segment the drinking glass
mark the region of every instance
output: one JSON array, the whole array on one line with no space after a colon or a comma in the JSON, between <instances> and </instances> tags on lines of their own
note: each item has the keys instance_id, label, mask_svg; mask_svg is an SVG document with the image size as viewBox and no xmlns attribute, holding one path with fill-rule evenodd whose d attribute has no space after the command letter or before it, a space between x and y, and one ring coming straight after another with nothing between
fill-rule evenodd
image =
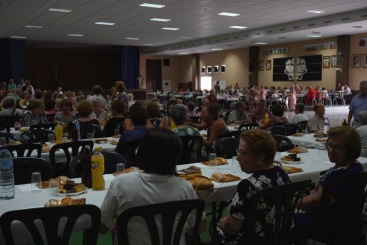
<instances>
[{"instance_id":1,"label":"drinking glass","mask_svg":"<svg viewBox=\"0 0 367 245\"><path fill-rule=\"evenodd\" d=\"M116 166L116 172L117 174L121 174L125 173L125 164L123 163L117 163Z\"/></svg>"},{"instance_id":2,"label":"drinking glass","mask_svg":"<svg viewBox=\"0 0 367 245\"><path fill-rule=\"evenodd\" d=\"M234 172L236 170L238 165L237 158L236 156L233 156L231 161L231 165Z\"/></svg>"},{"instance_id":3,"label":"drinking glass","mask_svg":"<svg viewBox=\"0 0 367 245\"><path fill-rule=\"evenodd\" d=\"M217 165L216 158L216 154L214 153L210 153L209 156L209 161L208 166L216 167Z\"/></svg>"},{"instance_id":4,"label":"drinking glass","mask_svg":"<svg viewBox=\"0 0 367 245\"><path fill-rule=\"evenodd\" d=\"M50 143L55 144L55 135L53 134L48 134L48 140Z\"/></svg>"},{"instance_id":5,"label":"drinking glass","mask_svg":"<svg viewBox=\"0 0 367 245\"><path fill-rule=\"evenodd\" d=\"M31 176L31 192L37 192L42 191L41 182L41 173L39 172L33 172Z\"/></svg>"},{"instance_id":6,"label":"drinking glass","mask_svg":"<svg viewBox=\"0 0 367 245\"><path fill-rule=\"evenodd\" d=\"M120 134L120 130L119 129L115 129L114 134L116 136Z\"/></svg>"},{"instance_id":7,"label":"drinking glass","mask_svg":"<svg viewBox=\"0 0 367 245\"><path fill-rule=\"evenodd\" d=\"M49 199L58 199L65 196L67 195L65 194L60 193L59 188L59 181L55 180L50 180L49 183Z\"/></svg>"}]
</instances>

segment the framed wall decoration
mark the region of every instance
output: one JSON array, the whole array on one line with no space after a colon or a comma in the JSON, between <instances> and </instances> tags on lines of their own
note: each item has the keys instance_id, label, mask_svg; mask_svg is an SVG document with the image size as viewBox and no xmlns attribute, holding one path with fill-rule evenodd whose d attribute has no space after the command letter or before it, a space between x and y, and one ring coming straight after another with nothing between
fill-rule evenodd
<instances>
[{"instance_id":1,"label":"framed wall decoration","mask_svg":"<svg viewBox=\"0 0 367 245\"><path fill-rule=\"evenodd\" d=\"M351 67L354 68L360 68L361 66L361 55L359 54L355 54L351 55Z\"/></svg>"},{"instance_id":2,"label":"framed wall decoration","mask_svg":"<svg viewBox=\"0 0 367 245\"><path fill-rule=\"evenodd\" d=\"M363 54L363 68L367 68L367 54Z\"/></svg>"},{"instance_id":3,"label":"framed wall decoration","mask_svg":"<svg viewBox=\"0 0 367 245\"><path fill-rule=\"evenodd\" d=\"M332 55L331 62L331 66L332 68L336 68L337 66L337 55Z\"/></svg>"},{"instance_id":4,"label":"framed wall decoration","mask_svg":"<svg viewBox=\"0 0 367 245\"><path fill-rule=\"evenodd\" d=\"M204 74L205 74L206 70L206 68L207 67L203 66L201 68L201 73Z\"/></svg>"},{"instance_id":5,"label":"framed wall decoration","mask_svg":"<svg viewBox=\"0 0 367 245\"><path fill-rule=\"evenodd\" d=\"M210 74L211 74L212 70L212 67L211 66L207 66L207 73Z\"/></svg>"},{"instance_id":6,"label":"framed wall decoration","mask_svg":"<svg viewBox=\"0 0 367 245\"><path fill-rule=\"evenodd\" d=\"M219 66L217 65L215 66L213 66L213 71L214 73L218 73L219 71Z\"/></svg>"},{"instance_id":7,"label":"framed wall decoration","mask_svg":"<svg viewBox=\"0 0 367 245\"><path fill-rule=\"evenodd\" d=\"M225 73L226 69L226 65L221 65L220 70L221 73Z\"/></svg>"},{"instance_id":8,"label":"framed wall decoration","mask_svg":"<svg viewBox=\"0 0 367 245\"><path fill-rule=\"evenodd\" d=\"M323 56L323 68L330 68L330 56Z\"/></svg>"},{"instance_id":9,"label":"framed wall decoration","mask_svg":"<svg viewBox=\"0 0 367 245\"><path fill-rule=\"evenodd\" d=\"M265 64L266 63L265 65L266 69L267 70L271 70L271 60L266 60Z\"/></svg>"},{"instance_id":10,"label":"framed wall decoration","mask_svg":"<svg viewBox=\"0 0 367 245\"><path fill-rule=\"evenodd\" d=\"M264 71L264 61L259 61L259 71Z\"/></svg>"}]
</instances>

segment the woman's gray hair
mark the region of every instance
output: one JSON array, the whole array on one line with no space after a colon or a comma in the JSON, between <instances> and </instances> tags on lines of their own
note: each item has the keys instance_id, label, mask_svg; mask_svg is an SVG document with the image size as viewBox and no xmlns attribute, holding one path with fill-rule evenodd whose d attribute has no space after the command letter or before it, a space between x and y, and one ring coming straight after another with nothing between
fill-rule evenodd
<instances>
[{"instance_id":1,"label":"woman's gray hair","mask_svg":"<svg viewBox=\"0 0 367 245\"><path fill-rule=\"evenodd\" d=\"M101 97L97 96L99 97L94 97L92 100L93 103L97 103L100 108L104 108L105 106L105 100Z\"/></svg>"},{"instance_id":2,"label":"woman's gray hair","mask_svg":"<svg viewBox=\"0 0 367 245\"><path fill-rule=\"evenodd\" d=\"M13 108L15 105L15 98L13 97L8 97L4 99L3 98L2 105L4 109L10 108Z\"/></svg>"},{"instance_id":3,"label":"woman's gray hair","mask_svg":"<svg viewBox=\"0 0 367 245\"><path fill-rule=\"evenodd\" d=\"M180 125L184 124L187 118L187 109L185 105L180 104L175 104L171 110L170 114L172 118L176 125Z\"/></svg>"},{"instance_id":4,"label":"woman's gray hair","mask_svg":"<svg viewBox=\"0 0 367 245\"><path fill-rule=\"evenodd\" d=\"M361 125L367 125L367 111L360 111L358 114L358 118Z\"/></svg>"}]
</instances>

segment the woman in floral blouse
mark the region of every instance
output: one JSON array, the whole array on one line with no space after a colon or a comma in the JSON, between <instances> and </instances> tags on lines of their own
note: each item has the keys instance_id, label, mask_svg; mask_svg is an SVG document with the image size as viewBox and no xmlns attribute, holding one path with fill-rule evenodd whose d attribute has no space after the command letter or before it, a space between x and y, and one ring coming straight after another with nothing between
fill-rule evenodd
<instances>
[{"instance_id":1,"label":"woman in floral blouse","mask_svg":"<svg viewBox=\"0 0 367 245\"><path fill-rule=\"evenodd\" d=\"M218 221L213 231L213 244L240 244L242 237L246 236L242 228L244 224L246 217L244 217L246 207L252 195L264 189L285 184L290 183L289 177L282 168L273 165L274 158L276 151L276 143L273 137L265 131L259 130L248 130L240 134L241 142L239 145L237 159L241 165L241 170L247 173L253 173L250 177L241 181L238 185L233 198L229 214ZM258 212L258 219L256 223L256 233L255 244L272 244L273 222L269 217L273 217L272 210L272 204L264 201L259 206L263 207Z\"/></svg>"}]
</instances>

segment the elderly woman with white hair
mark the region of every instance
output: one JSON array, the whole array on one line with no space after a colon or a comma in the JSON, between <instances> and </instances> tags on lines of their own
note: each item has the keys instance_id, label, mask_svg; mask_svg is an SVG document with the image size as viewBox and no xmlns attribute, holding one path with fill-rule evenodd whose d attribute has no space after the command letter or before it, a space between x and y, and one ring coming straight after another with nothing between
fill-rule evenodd
<instances>
[{"instance_id":1,"label":"elderly woman with white hair","mask_svg":"<svg viewBox=\"0 0 367 245\"><path fill-rule=\"evenodd\" d=\"M91 118L96 119L97 119L100 124L100 125L104 125L104 124L108 119L108 112L103 109L103 107L105 104L105 100L101 97L95 97L92 99L93 109L93 113L91 114Z\"/></svg>"},{"instance_id":2,"label":"elderly woman with white hair","mask_svg":"<svg viewBox=\"0 0 367 245\"><path fill-rule=\"evenodd\" d=\"M358 113L359 123L360 121L361 126L356 129L356 130L360 137L361 141L361 148L362 146L361 152L361 156L363 157L367 157L367 111L362 111Z\"/></svg>"}]
</instances>

